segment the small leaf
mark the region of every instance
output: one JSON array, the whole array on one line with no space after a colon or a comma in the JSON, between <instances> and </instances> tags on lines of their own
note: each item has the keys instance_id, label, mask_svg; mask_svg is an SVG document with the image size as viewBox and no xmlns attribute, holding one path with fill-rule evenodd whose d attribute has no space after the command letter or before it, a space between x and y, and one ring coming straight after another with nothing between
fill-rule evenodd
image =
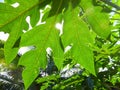
<instances>
[{"instance_id":1,"label":"small leaf","mask_svg":"<svg viewBox=\"0 0 120 90\"><path fill-rule=\"evenodd\" d=\"M36 70L35 66L34 68L35 64L34 66L30 68L29 66L29 68L25 68L25 69L22 73L24 83L25 87L25 90L27 90L27 89L31 84L33 81L34 79L35 81L35 79L39 73L39 70Z\"/></svg>"}]
</instances>

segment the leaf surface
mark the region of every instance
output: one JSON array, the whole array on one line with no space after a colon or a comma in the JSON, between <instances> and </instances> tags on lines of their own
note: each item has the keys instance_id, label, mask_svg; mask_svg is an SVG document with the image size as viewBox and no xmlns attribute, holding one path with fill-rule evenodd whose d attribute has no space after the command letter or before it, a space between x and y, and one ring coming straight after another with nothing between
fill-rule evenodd
<instances>
[{"instance_id":1,"label":"leaf surface","mask_svg":"<svg viewBox=\"0 0 120 90\"><path fill-rule=\"evenodd\" d=\"M29 16L31 17L32 26L36 26L34 25L38 22L40 14L39 10L42 5L40 5L44 0L41 1L37 0L26 0L28 1L20 0L5 0L5 3L0 3L0 20L1 18L0 23L0 31L8 32L10 35L6 43L5 44L5 54L6 62L10 63L16 56L19 48L19 44L17 47L14 47L15 43L19 38L20 40L20 38L23 33L22 29L23 30L28 30L28 23L26 21L26 17ZM10 5L15 3L19 3L19 6L15 8ZM36 17L37 15L37 19ZM29 3L30 2L32 3Z\"/></svg>"},{"instance_id":2,"label":"leaf surface","mask_svg":"<svg viewBox=\"0 0 120 90\"><path fill-rule=\"evenodd\" d=\"M57 23L59 19L60 21L61 15L58 14L59 11L62 4L61 4L63 0L61 0L59 4L58 5L56 12L55 10L55 15L49 17L46 21L46 23L35 27L31 30L22 35L20 46L20 47L25 46L27 46L32 45L36 47L35 50L29 52L22 56L20 60L19 65L24 65L26 68L24 72L23 73L23 80L25 80L26 81L25 86L27 89L30 84L31 84L38 74L38 71L37 73L35 72L35 73L32 71L37 71L39 70L39 66L41 68L45 68L46 66L46 50L49 46L52 49L53 53L53 58L55 63L59 70L60 70L63 64L64 57L62 47L61 49L60 40L59 32L55 27L56 21ZM32 69L31 67L31 63L33 66L33 64L35 65ZM31 68L32 70L28 72L27 70ZM32 79L28 79L30 78L33 73ZM30 76L27 75L31 74Z\"/></svg>"},{"instance_id":3,"label":"leaf surface","mask_svg":"<svg viewBox=\"0 0 120 90\"><path fill-rule=\"evenodd\" d=\"M71 51L72 59L77 63L78 63L86 69L91 73L95 75L94 61L93 56L93 52L90 46L94 44L94 38L91 33L90 30L92 30L98 35L104 38L107 38L110 32L110 27L108 19L108 16L104 13L102 12L102 8L98 6L94 6L92 2L92 0L5 0L5 3L0 3L0 31L3 31L9 33L10 35L6 43L5 44L5 57L7 62L10 63L15 58L20 47L27 46L33 46L36 48L26 53L21 57L19 61L19 65L21 65L25 66L25 68L22 74L24 83L25 85L25 89L27 89L35 79L39 73L39 69L41 68L45 68L46 66L47 61L46 56L46 50L49 46L52 50L52 55L55 63L59 70L62 68L64 59L64 52L62 48L62 43L65 49L68 45L72 45ZM47 23L38 25L37 24L40 18L40 9L47 8L45 7L49 4L52 8L44 13L46 14L43 16L43 20ZM61 22L63 18L64 22L63 27L63 34L62 36L58 35L61 33L55 27L56 23ZM26 17L30 15L30 23L33 29L29 30L28 30L29 26L27 22L26 21ZM80 8L82 7L84 13L83 17L79 17ZM16 3L20 4L16 8L11 5L15 4ZM26 33L23 33L23 29L24 30L28 31ZM85 16L85 21L84 19ZM91 28L88 27L90 26Z\"/></svg>"},{"instance_id":4,"label":"leaf surface","mask_svg":"<svg viewBox=\"0 0 120 90\"><path fill-rule=\"evenodd\" d=\"M102 12L102 7L98 6L94 6L93 3L93 1L91 0L81 0L81 3L80 4L84 11L84 16L86 16L87 20L87 21L92 28L93 31L97 33L97 34L103 38L107 38L110 33L111 29L110 22L109 21L109 17L103 10Z\"/></svg>"},{"instance_id":5,"label":"leaf surface","mask_svg":"<svg viewBox=\"0 0 120 90\"><path fill-rule=\"evenodd\" d=\"M76 62L83 66L84 67L90 72L95 75L94 64L93 53L89 46L91 44L93 44L93 40L90 34L90 31L86 23L78 16L80 8L79 7L75 7L74 9L75 2L71 0L71 2L68 9L64 14L64 18L63 33L62 40L63 38L63 43L65 47L68 45L73 44L71 51L73 56L72 56Z\"/></svg>"}]
</instances>

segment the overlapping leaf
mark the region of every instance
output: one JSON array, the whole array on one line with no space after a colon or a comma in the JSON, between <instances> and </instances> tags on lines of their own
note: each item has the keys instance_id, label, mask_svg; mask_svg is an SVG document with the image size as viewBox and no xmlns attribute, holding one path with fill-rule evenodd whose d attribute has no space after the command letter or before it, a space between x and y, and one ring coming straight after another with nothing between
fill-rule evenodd
<instances>
[{"instance_id":1,"label":"overlapping leaf","mask_svg":"<svg viewBox=\"0 0 120 90\"><path fill-rule=\"evenodd\" d=\"M93 44L94 41L91 37L90 31L88 27L89 24L95 32L102 37L105 38L108 36L110 31L108 18L105 14L100 12L102 8L98 7L97 7L92 4L92 0L57 0L26 0L5 0L6 3L2 4L0 2L0 31L2 31L10 33L9 39L7 41L5 45L5 53L6 61L10 63L15 57L18 51L18 48L24 46L28 46L32 45L35 46L35 49L28 52L21 57L19 64L25 66L25 70L23 72L23 78L25 86L25 89L27 89L39 73L39 68L45 68L46 66L46 50L48 47L52 48L54 61L59 70L60 69L62 68L63 60L64 60L63 55L64 54L62 49L60 40L59 31L55 28L55 24L60 21L62 16L63 16L64 22L63 28L63 32L62 39L64 48L65 47L71 44L72 44L71 52L72 52L73 59L78 63L84 67L90 72L95 75L94 64L93 55L92 51L89 46L89 45ZM37 26L36 25L39 19L40 14L39 11L42 7L42 6L46 7L45 6L52 1L51 7L52 7L45 17L46 23L41 25ZM33 28L33 29L23 34L22 30L24 29L27 30L28 28L27 22L25 20L27 16L30 16L30 22ZM79 3L83 9L84 13L87 18L86 22L82 19L79 16L80 7L78 7ZM10 5L17 2L20 5L16 8L14 8ZM17 40L21 44L16 45Z\"/></svg>"},{"instance_id":2,"label":"overlapping leaf","mask_svg":"<svg viewBox=\"0 0 120 90\"><path fill-rule=\"evenodd\" d=\"M31 16L32 26L36 26L35 25L38 21L40 17L38 16L40 16L39 9L39 8L43 5L39 6L44 0L41 1L37 0L26 0L28 1L20 0L5 0L5 3L0 3L0 20L1 18L0 23L0 31L2 31L10 33L10 35L6 43L5 44L5 53L6 61L9 63L14 59L18 51L18 47L20 46L14 47L14 46L18 39L20 39L21 33L22 35L22 30L26 30L28 29L28 25L26 21L25 20L27 16ZM11 4L15 4L13 3L17 3L20 5L16 8L12 7ZM29 3L30 2L32 3Z\"/></svg>"},{"instance_id":3,"label":"overlapping leaf","mask_svg":"<svg viewBox=\"0 0 120 90\"><path fill-rule=\"evenodd\" d=\"M109 16L104 12L102 12L102 7L98 6L94 6L93 3L95 1L89 0L81 0L81 3L80 4L84 11L84 16L88 17L87 18L87 21L90 25L91 26L93 31L94 31L100 36L104 38L107 38L110 33L110 29L111 31L110 27L111 27L109 23Z\"/></svg>"},{"instance_id":4,"label":"overlapping leaf","mask_svg":"<svg viewBox=\"0 0 120 90\"><path fill-rule=\"evenodd\" d=\"M19 64L22 65L26 66L26 68L24 72L23 73L23 80L25 80L25 85L27 89L29 86L36 77L38 75L39 67L44 68L45 68L46 64L46 50L48 47L52 48L53 52L53 56L54 60L55 63L59 70L60 69L61 69L63 62L64 58L63 60L63 51L61 47L60 42L59 31L55 28L55 24L61 17L58 13L62 4L61 4L63 0L60 0L62 1L58 4L57 8L58 7L56 11L55 10L55 15L50 17L46 20L46 24L43 24L35 27L30 31L29 31L23 35L22 36L20 46L25 46L34 45L36 47L35 50L29 52L22 56L20 60ZM29 69L30 67L32 70L28 72L27 70ZM32 75L28 76L29 72ZM32 71L37 71L37 73L36 73ZM36 65L32 67L31 67L32 65Z\"/></svg>"},{"instance_id":5,"label":"overlapping leaf","mask_svg":"<svg viewBox=\"0 0 120 90\"><path fill-rule=\"evenodd\" d=\"M71 2L69 6L69 8L64 14L64 18L63 33L63 43L65 47L68 45L73 44L72 49L71 49L73 57L77 63L78 63L84 67L88 70L95 75L94 66L94 61L92 51L89 46L89 44L92 44L93 42L93 41L90 35L90 31L86 23L78 16L80 8L79 7L75 7L74 9L75 1L70 0L72 1Z\"/></svg>"},{"instance_id":6,"label":"overlapping leaf","mask_svg":"<svg viewBox=\"0 0 120 90\"><path fill-rule=\"evenodd\" d=\"M0 3L0 31L8 32L10 35L6 43L5 44L5 57L7 62L9 63L16 57L19 47L19 43L21 41L19 41L22 34L23 33L22 30L26 30L28 29L28 25L26 21L25 21L27 16L30 16L31 18L31 25L34 26L35 26L39 19L40 14L39 9L40 11L40 7L45 6L41 4L44 0L41 1L37 0L26 0L28 1L20 0L5 0L5 3ZM16 8L15 8L10 5L15 3L19 3L19 6ZM31 76L31 79L29 78L31 80L33 81L34 79L32 78L33 76L35 79L35 77L37 74L36 73L38 72L31 74L32 77ZM28 82L25 80L24 79L25 83L26 87L27 87L26 83L30 84L32 82ZM23 76L27 75L24 72ZM18 44L17 46L16 47L16 43ZM31 67L33 66L30 63ZM31 69L29 68L25 70ZM30 70L34 70L36 69L32 69ZM32 58L33 60L35 59L33 58ZM32 75L34 74L35 74L35 75ZM18 43L17 42L18 40Z\"/></svg>"}]
</instances>

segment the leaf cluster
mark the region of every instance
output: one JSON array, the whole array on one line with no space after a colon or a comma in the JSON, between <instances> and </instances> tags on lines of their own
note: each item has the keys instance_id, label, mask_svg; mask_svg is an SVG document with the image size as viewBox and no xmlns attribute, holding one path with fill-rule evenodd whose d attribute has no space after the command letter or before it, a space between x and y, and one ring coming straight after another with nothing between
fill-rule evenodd
<instances>
[{"instance_id":1,"label":"leaf cluster","mask_svg":"<svg viewBox=\"0 0 120 90\"><path fill-rule=\"evenodd\" d=\"M113 26L115 18L119 19L118 16L119 11L113 11L112 9L114 4L105 0L103 4L102 0L58 0L60 1L54 0L5 0L4 3L0 3L0 31L6 32L10 34L8 39L5 43L4 47L4 51L5 59L6 63L10 63L14 61L17 55L20 48L25 47L33 46L34 48L27 52L17 59L17 65L21 65L25 67L22 73L22 77L24 84L26 90L27 90L34 81L41 84L41 90L47 88L58 89L56 88L65 89L79 89L76 87L80 86L84 89L91 89L91 90L95 87L96 89L100 89L101 83L105 83L103 88L108 88L107 80L112 85L117 83L115 80L115 74L117 77L117 72L119 72L118 62L119 56L119 45L114 45L119 39L119 25ZM80 64L81 68L79 69L85 69L82 75L76 75L69 78L61 80L60 74L59 72L69 63L71 67L76 64ZM50 57L51 56L57 70L54 68L55 73L52 75L49 74L47 77L39 78L40 68L44 70L48 67L48 59L46 55L49 53L46 50L50 47L51 51ZM107 72L99 72L99 68L108 68ZM109 12L113 12L116 14L112 15L112 19L110 19ZM110 58L114 60L109 66ZM57 28L58 23L62 28ZM113 72L109 72L109 70L113 70ZM116 32L113 31L117 28ZM65 48L70 47L68 50ZM101 78L102 75L105 78ZM96 87L94 86L95 84L96 81ZM56 85L53 87L51 86Z\"/></svg>"}]
</instances>

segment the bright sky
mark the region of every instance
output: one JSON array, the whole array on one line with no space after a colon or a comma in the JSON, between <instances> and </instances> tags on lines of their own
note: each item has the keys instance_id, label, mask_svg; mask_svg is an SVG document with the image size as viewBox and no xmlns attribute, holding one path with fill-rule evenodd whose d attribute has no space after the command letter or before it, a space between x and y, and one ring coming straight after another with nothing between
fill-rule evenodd
<instances>
[{"instance_id":1,"label":"bright sky","mask_svg":"<svg viewBox=\"0 0 120 90\"><path fill-rule=\"evenodd\" d=\"M5 32L0 32L0 40L2 40L6 41L9 35L4 33ZM0 0L0 2L4 2L4 0Z\"/></svg>"},{"instance_id":2,"label":"bright sky","mask_svg":"<svg viewBox=\"0 0 120 90\"><path fill-rule=\"evenodd\" d=\"M0 40L6 41L9 36L9 34L8 33L0 32Z\"/></svg>"},{"instance_id":3,"label":"bright sky","mask_svg":"<svg viewBox=\"0 0 120 90\"><path fill-rule=\"evenodd\" d=\"M0 2L4 2L4 0L0 0Z\"/></svg>"}]
</instances>

